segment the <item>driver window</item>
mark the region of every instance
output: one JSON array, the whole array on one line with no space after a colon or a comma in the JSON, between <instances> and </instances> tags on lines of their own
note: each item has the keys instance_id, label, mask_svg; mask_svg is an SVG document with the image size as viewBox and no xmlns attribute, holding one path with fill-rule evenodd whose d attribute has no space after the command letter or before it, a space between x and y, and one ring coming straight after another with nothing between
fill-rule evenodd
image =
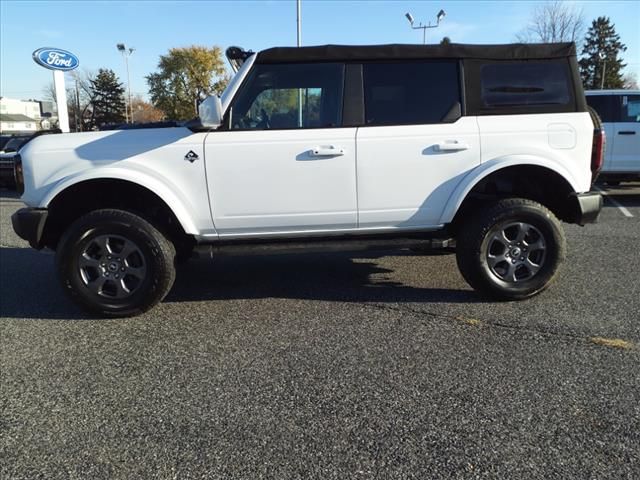
<instances>
[{"instance_id":1,"label":"driver window","mask_svg":"<svg viewBox=\"0 0 640 480\"><path fill-rule=\"evenodd\" d=\"M245 130L316 128L328 128L341 126L342 95L344 71L343 64L326 63L322 64L259 65L255 67L236 98L231 109L231 128Z\"/></svg>"}]
</instances>

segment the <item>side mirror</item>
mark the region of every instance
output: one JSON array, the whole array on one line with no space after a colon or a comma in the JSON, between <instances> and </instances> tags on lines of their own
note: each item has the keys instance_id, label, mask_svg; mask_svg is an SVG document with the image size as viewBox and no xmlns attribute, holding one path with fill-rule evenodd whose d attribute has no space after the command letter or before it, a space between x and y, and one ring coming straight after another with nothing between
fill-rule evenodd
<instances>
[{"instance_id":1,"label":"side mirror","mask_svg":"<svg viewBox=\"0 0 640 480\"><path fill-rule=\"evenodd\" d=\"M220 98L216 94L208 97L200 104L198 108L200 121L202 126L208 128L217 128L222 122L222 106Z\"/></svg>"}]
</instances>

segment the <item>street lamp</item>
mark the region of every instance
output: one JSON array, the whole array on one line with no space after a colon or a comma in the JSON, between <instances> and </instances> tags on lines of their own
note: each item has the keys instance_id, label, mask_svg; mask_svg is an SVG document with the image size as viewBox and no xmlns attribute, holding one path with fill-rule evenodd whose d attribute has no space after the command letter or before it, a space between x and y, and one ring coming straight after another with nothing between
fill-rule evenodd
<instances>
[{"instance_id":1,"label":"street lamp","mask_svg":"<svg viewBox=\"0 0 640 480\"><path fill-rule=\"evenodd\" d=\"M131 115L129 116L127 112L127 108L125 108L125 115L126 123L133 123L133 115L131 99L131 89L128 59L135 50L135 48L127 48L124 43L117 43L117 48L122 54L125 61L126 68L127 72L128 100L129 108Z\"/></svg>"},{"instance_id":2,"label":"street lamp","mask_svg":"<svg viewBox=\"0 0 640 480\"><path fill-rule=\"evenodd\" d=\"M601 88L599 89L603 90L604 88L605 77L606 69L606 56L605 52L600 51L598 55L599 55L600 60L601 58L603 64L602 69Z\"/></svg>"},{"instance_id":3,"label":"street lamp","mask_svg":"<svg viewBox=\"0 0 640 480\"><path fill-rule=\"evenodd\" d=\"M446 15L445 11L441 9L438 13L436 17L436 24L432 25L429 21L429 25L424 25L421 23L417 26L414 25L414 19L410 12L406 12L405 16L409 22L412 29L423 29L423 44L427 43L426 42L426 29L431 28L437 28Z\"/></svg>"}]
</instances>

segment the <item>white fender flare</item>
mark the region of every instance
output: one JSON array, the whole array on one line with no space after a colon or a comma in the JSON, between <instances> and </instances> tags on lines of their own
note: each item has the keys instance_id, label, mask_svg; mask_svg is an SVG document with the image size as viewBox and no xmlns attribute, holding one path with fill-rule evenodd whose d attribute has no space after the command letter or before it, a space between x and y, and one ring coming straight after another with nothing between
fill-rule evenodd
<instances>
[{"instance_id":1,"label":"white fender flare","mask_svg":"<svg viewBox=\"0 0 640 480\"><path fill-rule=\"evenodd\" d=\"M445 208L441 216L439 223L444 224L451 222L467 195L478 183L489 175L497 171L511 167L530 166L534 166L543 167L556 173L565 179L574 191L579 191L578 183L569 170L564 167L560 164L543 158L530 155L511 155L504 157L499 157L491 160L470 171L460 182L449 197Z\"/></svg>"},{"instance_id":2,"label":"white fender flare","mask_svg":"<svg viewBox=\"0 0 640 480\"><path fill-rule=\"evenodd\" d=\"M68 188L83 182L94 180L122 180L143 187L152 192L165 202L172 211L181 225L186 234L198 235L198 229L186 206L187 200L181 197L177 188L172 189L166 182L141 169L133 170L129 164L126 169L109 167L91 169L76 175L65 177L54 184L44 197L39 206L46 209L52 200Z\"/></svg>"}]
</instances>

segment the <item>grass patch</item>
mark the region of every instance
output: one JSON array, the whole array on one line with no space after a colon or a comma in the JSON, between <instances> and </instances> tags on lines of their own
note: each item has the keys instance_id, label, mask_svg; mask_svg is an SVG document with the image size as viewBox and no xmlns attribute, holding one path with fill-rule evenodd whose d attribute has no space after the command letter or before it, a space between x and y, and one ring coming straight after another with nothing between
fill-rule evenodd
<instances>
[{"instance_id":1,"label":"grass patch","mask_svg":"<svg viewBox=\"0 0 640 480\"><path fill-rule=\"evenodd\" d=\"M630 349L634 347L633 343L625 340L613 338L595 337L590 337L589 340L593 343L599 345L615 348L624 349Z\"/></svg>"},{"instance_id":2,"label":"grass patch","mask_svg":"<svg viewBox=\"0 0 640 480\"><path fill-rule=\"evenodd\" d=\"M483 323L481 321L476 319L464 317L458 316L460 317L456 317L456 320L460 321L468 325L473 326L479 326Z\"/></svg>"}]
</instances>

